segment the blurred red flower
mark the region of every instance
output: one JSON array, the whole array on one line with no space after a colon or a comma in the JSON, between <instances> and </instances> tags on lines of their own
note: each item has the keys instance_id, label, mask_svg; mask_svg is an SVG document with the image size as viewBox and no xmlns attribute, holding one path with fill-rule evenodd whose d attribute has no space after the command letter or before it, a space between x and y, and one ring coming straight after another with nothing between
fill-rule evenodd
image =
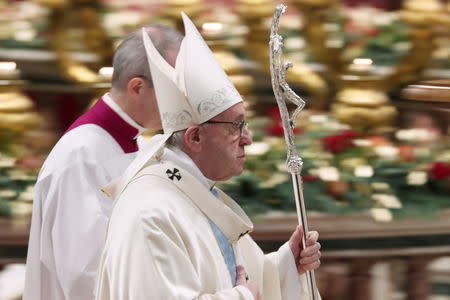
<instances>
[{"instance_id":1,"label":"blurred red flower","mask_svg":"<svg viewBox=\"0 0 450 300\"><path fill-rule=\"evenodd\" d=\"M272 106L274 107L270 107L267 111L267 114L273 121L267 130L270 135L277 136L282 136L284 135L284 131L280 114L278 106ZM298 135L301 131L298 127L294 127L293 133Z\"/></svg>"},{"instance_id":2,"label":"blurred red flower","mask_svg":"<svg viewBox=\"0 0 450 300\"><path fill-rule=\"evenodd\" d=\"M347 149L348 148L353 146L353 144L352 140L355 138L360 136L361 135L357 132L353 131L345 131L341 133L336 135L327 136L322 139L325 149L333 153L339 153Z\"/></svg>"},{"instance_id":3,"label":"blurred red flower","mask_svg":"<svg viewBox=\"0 0 450 300\"><path fill-rule=\"evenodd\" d=\"M319 179L319 177L314 175L306 174L301 176L304 182L313 182Z\"/></svg>"},{"instance_id":4,"label":"blurred red flower","mask_svg":"<svg viewBox=\"0 0 450 300\"><path fill-rule=\"evenodd\" d=\"M434 162L432 166L430 172L430 176L434 179L443 179L449 177L450 177L450 164L446 164L442 162Z\"/></svg>"},{"instance_id":5,"label":"blurred red flower","mask_svg":"<svg viewBox=\"0 0 450 300\"><path fill-rule=\"evenodd\" d=\"M271 106L273 107L269 107L267 111L267 115L272 119L275 120L281 120L281 118L278 106Z\"/></svg>"}]
</instances>

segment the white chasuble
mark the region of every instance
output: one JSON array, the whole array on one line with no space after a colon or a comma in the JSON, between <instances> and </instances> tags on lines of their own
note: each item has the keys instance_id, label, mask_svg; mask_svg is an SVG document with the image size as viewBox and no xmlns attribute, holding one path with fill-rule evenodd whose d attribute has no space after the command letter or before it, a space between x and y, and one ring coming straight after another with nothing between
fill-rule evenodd
<instances>
[{"instance_id":1,"label":"white chasuble","mask_svg":"<svg viewBox=\"0 0 450 300\"><path fill-rule=\"evenodd\" d=\"M111 196L116 198L109 224L105 246L100 263L97 285L97 300L182 299L254 299L247 287L239 286L233 287L228 267L209 221L214 222L227 238L234 250L237 264L243 265L251 281L257 282L262 294L262 299L270 300L285 299L309 299L305 275L298 275L292 253L287 243L276 252L265 255L247 233L252 230L253 224L236 202L219 190L223 203L217 199L189 166L184 164L191 172L172 162L168 161L147 165L132 179L121 194ZM114 191L116 187L110 186L108 191Z\"/></svg>"}]
</instances>

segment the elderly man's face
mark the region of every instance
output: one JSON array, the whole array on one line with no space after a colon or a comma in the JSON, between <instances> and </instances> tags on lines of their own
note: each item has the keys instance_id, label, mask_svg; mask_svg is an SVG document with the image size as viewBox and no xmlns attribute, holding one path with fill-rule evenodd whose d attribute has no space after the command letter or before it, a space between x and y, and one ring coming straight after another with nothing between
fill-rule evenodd
<instances>
[{"instance_id":1,"label":"elderly man's face","mask_svg":"<svg viewBox=\"0 0 450 300\"><path fill-rule=\"evenodd\" d=\"M239 128L230 124L220 124L222 123L211 124L207 123L202 126L206 137L202 147L202 158L205 176L213 180L218 180L222 181L241 174L243 170L243 166L245 161L245 153L244 146L252 144L252 139L246 127L241 137ZM240 102L213 118L211 121L234 122L238 123L245 120L246 114L243 103Z\"/></svg>"}]
</instances>

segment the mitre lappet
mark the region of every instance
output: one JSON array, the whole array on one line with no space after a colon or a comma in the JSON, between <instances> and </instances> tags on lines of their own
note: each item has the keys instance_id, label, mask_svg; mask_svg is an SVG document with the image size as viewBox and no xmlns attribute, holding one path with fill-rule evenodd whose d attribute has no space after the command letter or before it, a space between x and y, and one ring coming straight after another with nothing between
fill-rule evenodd
<instances>
[{"instance_id":1,"label":"mitre lappet","mask_svg":"<svg viewBox=\"0 0 450 300\"><path fill-rule=\"evenodd\" d=\"M150 141L141 151L122 176L102 190L115 200L134 176L147 164L151 162L170 136L175 132L206 122L236 104L243 101L240 95L218 62L193 23L183 11L182 16L185 32L174 67L173 67L162 57L153 44L145 29L142 29L142 35L162 123L164 134L154 136Z\"/></svg>"}]
</instances>

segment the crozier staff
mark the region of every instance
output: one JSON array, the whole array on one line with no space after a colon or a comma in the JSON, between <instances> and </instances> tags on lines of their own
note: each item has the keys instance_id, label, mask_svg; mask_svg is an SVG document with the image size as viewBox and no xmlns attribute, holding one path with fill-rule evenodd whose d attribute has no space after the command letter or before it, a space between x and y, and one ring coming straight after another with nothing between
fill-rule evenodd
<instances>
[{"instance_id":1,"label":"crozier staff","mask_svg":"<svg viewBox=\"0 0 450 300\"><path fill-rule=\"evenodd\" d=\"M281 3L276 8L272 22L270 38L270 65L272 85L279 109L282 121L287 149L287 160L286 164L288 172L290 172L292 177L298 220L299 224L303 226L302 237L302 247L306 246L305 242L308 237L308 228L306 214L305 203L303 195L303 189L302 178L300 174L303 166L303 162L296 150L295 139L293 131L297 116L307 103L302 99L291 89L286 81L285 73L288 68L292 67L292 62L285 63L282 50L282 38L278 33L278 29L279 19L282 13L284 13L287 7ZM306 275L311 300L318 300L318 293L315 280L314 270L307 270ZM286 104L287 99L297 106L291 118Z\"/></svg>"}]
</instances>

